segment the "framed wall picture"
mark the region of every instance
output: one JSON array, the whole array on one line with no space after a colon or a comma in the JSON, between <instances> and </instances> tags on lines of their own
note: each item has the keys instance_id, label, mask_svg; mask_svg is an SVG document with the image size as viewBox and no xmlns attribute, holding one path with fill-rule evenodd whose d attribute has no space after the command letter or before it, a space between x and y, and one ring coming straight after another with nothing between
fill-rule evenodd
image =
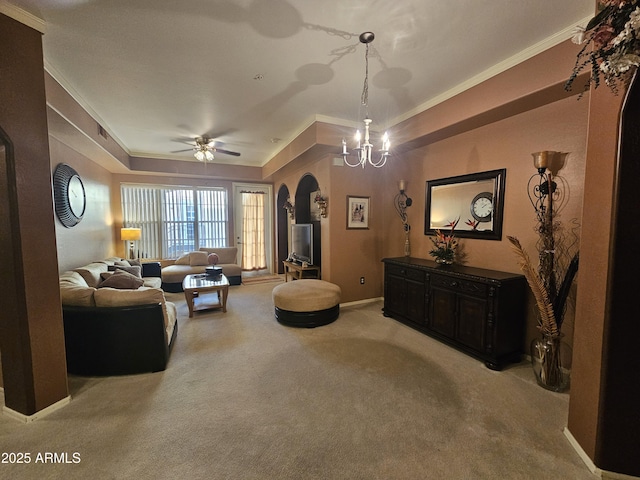
<instances>
[{"instance_id":1,"label":"framed wall picture","mask_svg":"<svg viewBox=\"0 0 640 480\"><path fill-rule=\"evenodd\" d=\"M369 229L369 223L370 211L369 208L369 197L351 196L347 196L347 229Z\"/></svg>"}]
</instances>

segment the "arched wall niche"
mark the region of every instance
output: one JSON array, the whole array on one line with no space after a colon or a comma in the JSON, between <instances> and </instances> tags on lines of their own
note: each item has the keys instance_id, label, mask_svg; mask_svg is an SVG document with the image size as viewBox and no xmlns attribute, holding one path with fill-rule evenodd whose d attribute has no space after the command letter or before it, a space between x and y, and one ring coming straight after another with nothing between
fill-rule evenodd
<instances>
[{"instance_id":1,"label":"arched wall niche","mask_svg":"<svg viewBox=\"0 0 640 480\"><path fill-rule=\"evenodd\" d=\"M282 184L277 191L276 200L276 260L277 264L276 269L277 273L284 274L284 267L283 262L288 256L288 234L290 222L290 218L288 210L284 208L287 201L291 202L290 193L288 187L284 184Z\"/></svg>"},{"instance_id":2,"label":"arched wall niche","mask_svg":"<svg viewBox=\"0 0 640 480\"><path fill-rule=\"evenodd\" d=\"M316 209L311 200L311 194L319 189L319 185L317 180L314 175L307 173L303 175L298 183L295 194L295 223L309 223L313 224L313 246L314 264L321 267L321 223L318 218L312 215L312 208Z\"/></svg>"}]
</instances>

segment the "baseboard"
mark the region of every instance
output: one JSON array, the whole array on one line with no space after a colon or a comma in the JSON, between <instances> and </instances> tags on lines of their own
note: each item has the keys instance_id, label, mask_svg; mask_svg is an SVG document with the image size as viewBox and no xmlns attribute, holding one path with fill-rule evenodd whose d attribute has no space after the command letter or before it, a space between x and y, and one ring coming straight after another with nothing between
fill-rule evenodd
<instances>
[{"instance_id":1,"label":"baseboard","mask_svg":"<svg viewBox=\"0 0 640 480\"><path fill-rule=\"evenodd\" d=\"M340 306L342 308L361 305L366 304L372 303L383 300L383 297L376 297L378 298L373 298L355 301L351 302L341 303Z\"/></svg>"},{"instance_id":2,"label":"baseboard","mask_svg":"<svg viewBox=\"0 0 640 480\"><path fill-rule=\"evenodd\" d=\"M3 414L9 417L19 421L23 423L30 423L42 418L62 408L70 403L71 397L67 396L59 401L31 415L25 415L21 413L11 409L5 406L2 407Z\"/></svg>"},{"instance_id":3,"label":"baseboard","mask_svg":"<svg viewBox=\"0 0 640 480\"><path fill-rule=\"evenodd\" d=\"M588 455L584 451L581 446L573 436L567 426L563 430L564 435L568 440L571 445L578 454L590 471L597 474L599 470Z\"/></svg>"},{"instance_id":4,"label":"baseboard","mask_svg":"<svg viewBox=\"0 0 640 480\"><path fill-rule=\"evenodd\" d=\"M603 470L598 469L603 480L636 480L640 478L640 477L632 476L629 475L612 472L610 472Z\"/></svg>"},{"instance_id":5,"label":"baseboard","mask_svg":"<svg viewBox=\"0 0 640 480\"><path fill-rule=\"evenodd\" d=\"M592 473L597 475L604 480L640 480L640 477L632 476L624 474L603 470L597 467L591 459L584 451L580 445L570 432L566 426L563 430L564 434L573 448L574 448L580 457Z\"/></svg>"}]
</instances>

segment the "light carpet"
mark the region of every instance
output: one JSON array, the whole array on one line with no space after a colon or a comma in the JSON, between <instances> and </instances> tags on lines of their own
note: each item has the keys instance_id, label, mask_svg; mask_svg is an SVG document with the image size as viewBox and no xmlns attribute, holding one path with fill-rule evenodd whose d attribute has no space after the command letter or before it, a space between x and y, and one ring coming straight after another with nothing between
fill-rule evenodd
<instances>
[{"instance_id":1,"label":"light carpet","mask_svg":"<svg viewBox=\"0 0 640 480\"><path fill-rule=\"evenodd\" d=\"M275 284L231 286L226 314L219 311L198 312L190 320L182 293L166 295L179 306L179 334L167 371L150 374L102 378L70 377L71 404L27 426L5 416L0 419L0 442L3 452L30 452L32 460L38 452L78 453L82 461L74 464L0 464L0 478L33 479L399 479L595 479L562 434L567 415L568 395L546 391L535 384L529 365L524 363L499 372L491 371L480 362L384 316L379 302L342 309L337 322L314 329L294 329L276 323L270 294Z\"/></svg>"},{"instance_id":2,"label":"light carpet","mask_svg":"<svg viewBox=\"0 0 640 480\"><path fill-rule=\"evenodd\" d=\"M273 274L268 275L246 276L242 276L242 283L246 285L253 284L264 283L283 282L285 277Z\"/></svg>"}]
</instances>

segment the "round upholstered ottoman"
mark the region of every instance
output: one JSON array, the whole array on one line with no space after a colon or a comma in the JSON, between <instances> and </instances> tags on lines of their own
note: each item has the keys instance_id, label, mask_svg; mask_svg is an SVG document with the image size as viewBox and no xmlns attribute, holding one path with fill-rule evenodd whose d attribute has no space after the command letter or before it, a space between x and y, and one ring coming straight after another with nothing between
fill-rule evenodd
<instances>
[{"instance_id":1,"label":"round upholstered ottoman","mask_svg":"<svg viewBox=\"0 0 640 480\"><path fill-rule=\"evenodd\" d=\"M336 320L339 315L339 306L341 295L341 290L339 286L325 281L312 279L302 279L281 284L275 287L272 294L275 307L275 318L282 324L289 326L311 328L328 324Z\"/></svg>"}]
</instances>

